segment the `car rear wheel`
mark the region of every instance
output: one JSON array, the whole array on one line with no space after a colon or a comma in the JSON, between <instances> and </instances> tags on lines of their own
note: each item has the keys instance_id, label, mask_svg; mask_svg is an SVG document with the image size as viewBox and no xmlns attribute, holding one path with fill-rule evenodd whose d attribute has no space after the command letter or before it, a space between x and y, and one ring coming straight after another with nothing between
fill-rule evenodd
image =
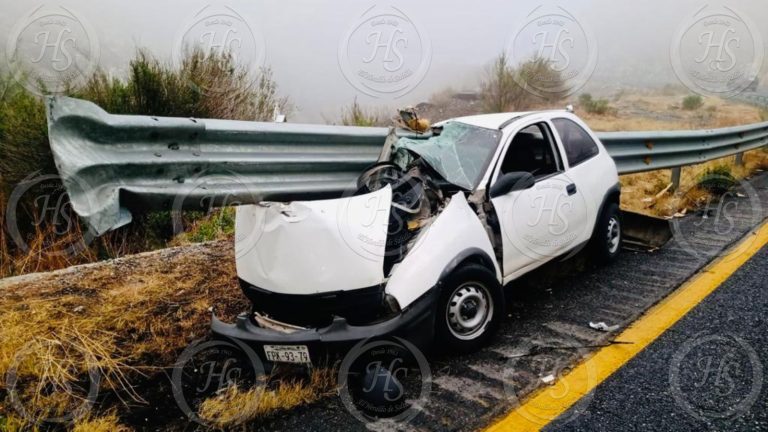
<instances>
[{"instance_id":1,"label":"car rear wheel","mask_svg":"<svg viewBox=\"0 0 768 432\"><path fill-rule=\"evenodd\" d=\"M497 329L501 319L504 315L504 303L502 289L494 274L484 267L476 264L469 264L456 270L444 281L438 305L438 311L436 321L436 334L441 348L445 351L452 351L464 353L475 351L485 344Z\"/></svg>"},{"instance_id":2,"label":"car rear wheel","mask_svg":"<svg viewBox=\"0 0 768 432\"><path fill-rule=\"evenodd\" d=\"M619 206L615 203L608 203L598 221L592 241L592 246L593 254L598 263L605 264L612 262L618 255L620 251L623 238L622 233Z\"/></svg>"}]
</instances>

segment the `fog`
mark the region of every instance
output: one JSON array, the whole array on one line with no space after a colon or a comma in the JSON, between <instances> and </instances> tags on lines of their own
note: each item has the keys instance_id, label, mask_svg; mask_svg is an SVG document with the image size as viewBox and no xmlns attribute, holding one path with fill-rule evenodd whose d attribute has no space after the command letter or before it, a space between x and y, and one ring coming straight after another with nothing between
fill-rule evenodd
<instances>
[{"instance_id":1,"label":"fog","mask_svg":"<svg viewBox=\"0 0 768 432\"><path fill-rule=\"evenodd\" d=\"M470 2L464 1L371 3L356 1L293 0L289 2L263 1L233 1L225 3L194 1L94 1L63 0L59 5L85 29L77 38L78 49L95 55L94 64L118 76L125 73L128 60L139 46L169 63L188 43L203 41L214 46L221 46L229 28L229 46L246 65L271 67L282 94L289 97L296 107L290 121L322 122L337 118L341 108L356 98L363 105L403 106L427 100L432 94L449 86L455 90L476 90L484 67L502 51L510 52L515 63L534 53L556 52L558 62L571 67L572 93L585 90L606 92L624 87L653 87L668 84L691 85L692 79L674 71L675 43L684 51L713 41L694 38L686 42L685 30L696 24L696 14L706 7L731 11L737 22L734 33L740 38L729 47L749 62L745 69L755 66L755 76L765 75L762 58L768 27L754 24L768 22L768 4L763 0L742 0L718 5L693 0L632 2L594 1L541 2L537 1ZM35 45L40 49L42 38L35 38L36 13L49 13L49 4L25 2L2 0L0 34L4 61L16 46L27 42L27 55L34 56ZM559 44L536 30L553 21L566 20ZM217 26L224 32L210 33ZM748 21L737 28L740 18Z\"/></svg>"}]
</instances>

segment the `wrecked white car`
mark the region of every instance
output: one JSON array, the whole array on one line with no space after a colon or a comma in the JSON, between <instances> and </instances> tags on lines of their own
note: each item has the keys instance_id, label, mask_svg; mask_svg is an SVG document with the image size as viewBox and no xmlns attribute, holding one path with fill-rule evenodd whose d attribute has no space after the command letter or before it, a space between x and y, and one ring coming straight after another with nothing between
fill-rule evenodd
<instances>
[{"instance_id":1,"label":"wrecked white car","mask_svg":"<svg viewBox=\"0 0 768 432\"><path fill-rule=\"evenodd\" d=\"M265 360L279 362L310 362L327 349L348 346L364 338L387 335L403 336L425 347L436 340L439 347L460 352L474 351L489 339L504 316L504 285L545 263L587 247L596 260L607 263L618 255L622 241L617 167L593 132L569 111L492 114L453 119L433 126L428 133L388 138L379 160L362 174L354 187L343 198L284 203L270 202L238 207L236 221L237 271L243 291L254 307L231 325L213 317L213 334L251 342L262 349Z\"/></svg>"}]
</instances>

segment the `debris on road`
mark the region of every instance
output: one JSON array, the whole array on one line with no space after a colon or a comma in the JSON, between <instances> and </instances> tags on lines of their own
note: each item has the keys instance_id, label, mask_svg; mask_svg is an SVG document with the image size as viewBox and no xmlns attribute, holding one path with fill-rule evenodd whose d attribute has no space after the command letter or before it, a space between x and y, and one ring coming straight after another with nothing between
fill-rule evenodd
<instances>
[{"instance_id":1,"label":"debris on road","mask_svg":"<svg viewBox=\"0 0 768 432\"><path fill-rule=\"evenodd\" d=\"M555 377L553 374L551 374L541 378L541 381L546 384L550 384L550 385L554 383Z\"/></svg>"},{"instance_id":2,"label":"debris on road","mask_svg":"<svg viewBox=\"0 0 768 432\"><path fill-rule=\"evenodd\" d=\"M654 250L660 248L672 238L672 231L669 222L663 218L651 216L625 210L621 210L622 229L624 236L624 247L628 246L645 250Z\"/></svg>"},{"instance_id":3,"label":"debris on road","mask_svg":"<svg viewBox=\"0 0 768 432\"><path fill-rule=\"evenodd\" d=\"M673 185L674 184L670 182L665 188L655 195L655 199L657 200L667 193L672 187Z\"/></svg>"},{"instance_id":4,"label":"debris on road","mask_svg":"<svg viewBox=\"0 0 768 432\"><path fill-rule=\"evenodd\" d=\"M610 332L618 330L619 326L618 324L610 326L608 325L604 322L589 322L590 329L591 328L597 330L608 332Z\"/></svg>"}]
</instances>

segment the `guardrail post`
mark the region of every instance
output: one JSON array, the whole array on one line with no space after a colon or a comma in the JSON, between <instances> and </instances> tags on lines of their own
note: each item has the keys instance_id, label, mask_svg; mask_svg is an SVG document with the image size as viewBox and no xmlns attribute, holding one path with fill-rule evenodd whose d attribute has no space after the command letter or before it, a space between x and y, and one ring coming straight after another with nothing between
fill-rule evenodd
<instances>
[{"instance_id":1,"label":"guardrail post","mask_svg":"<svg viewBox=\"0 0 768 432\"><path fill-rule=\"evenodd\" d=\"M735 161L736 165L741 166L745 165L744 164L743 160L744 152L736 154L736 156Z\"/></svg>"},{"instance_id":2,"label":"guardrail post","mask_svg":"<svg viewBox=\"0 0 768 432\"><path fill-rule=\"evenodd\" d=\"M673 185L672 187L674 191L678 189L680 185L681 173L682 167L676 167L671 169L671 181Z\"/></svg>"}]
</instances>

